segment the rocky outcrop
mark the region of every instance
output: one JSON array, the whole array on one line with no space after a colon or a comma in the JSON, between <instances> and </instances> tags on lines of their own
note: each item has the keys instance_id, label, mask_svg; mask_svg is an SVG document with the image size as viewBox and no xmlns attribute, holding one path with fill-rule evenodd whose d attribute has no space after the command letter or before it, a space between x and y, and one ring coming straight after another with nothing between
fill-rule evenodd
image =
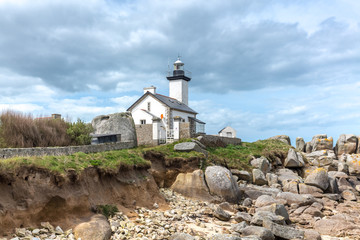
<instances>
[{"instance_id":1,"label":"rocky outcrop","mask_svg":"<svg viewBox=\"0 0 360 240\"><path fill-rule=\"evenodd\" d=\"M288 152L287 158L285 159L284 166L288 168L295 168L304 167L305 165L303 158L301 154L301 153L295 151L294 149L290 148Z\"/></svg>"},{"instance_id":2,"label":"rocky outcrop","mask_svg":"<svg viewBox=\"0 0 360 240\"><path fill-rule=\"evenodd\" d=\"M210 201L214 198L210 195L209 190L205 181L205 179L203 171L199 169L191 173L182 173L178 174L178 175L175 182L174 183L171 187L171 189L188 197L198 199Z\"/></svg>"},{"instance_id":3,"label":"rocky outcrop","mask_svg":"<svg viewBox=\"0 0 360 240\"><path fill-rule=\"evenodd\" d=\"M230 171L227 169L223 167L219 166L211 166L206 168L205 173L205 178L211 194L213 194L222 198L229 202L233 203L237 203L240 201L241 197L239 189L237 184L234 180Z\"/></svg>"},{"instance_id":4,"label":"rocky outcrop","mask_svg":"<svg viewBox=\"0 0 360 240\"><path fill-rule=\"evenodd\" d=\"M332 149L333 147L333 138L331 137L328 138L326 134L318 134L320 135L315 135L312 139L310 143L311 149L311 151L328 150Z\"/></svg>"},{"instance_id":5,"label":"rocky outcrop","mask_svg":"<svg viewBox=\"0 0 360 240\"><path fill-rule=\"evenodd\" d=\"M241 140L240 138L233 138L223 137L212 135L203 135L196 138L205 146L208 147L225 147L230 144L235 145L240 145L242 141Z\"/></svg>"},{"instance_id":6,"label":"rocky outcrop","mask_svg":"<svg viewBox=\"0 0 360 240\"><path fill-rule=\"evenodd\" d=\"M337 156L339 156L343 154L352 154L356 153L358 145L358 138L353 134L341 134L337 141L335 148L335 152Z\"/></svg>"},{"instance_id":7,"label":"rocky outcrop","mask_svg":"<svg viewBox=\"0 0 360 240\"><path fill-rule=\"evenodd\" d=\"M305 152L306 148L306 145L304 139L301 137L297 137L296 140L296 150L300 151L301 152Z\"/></svg>"},{"instance_id":8,"label":"rocky outcrop","mask_svg":"<svg viewBox=\"0 0 360 240\"><path fill-rule=\"evenodd\" d=\"M278 140L283 142L289 145L291 145L291 141L289 136L285 135L278 135L268 138L270 140Z\"/></svg>"},{"instance_id":9,"label":"rocky outcrop","mask_svg":"<svg viewBox=\"0 0 360 240\"><path fill-rule=\"evenodd\" d=\"M329 184L329 179L327 171L323 168L318 168L316 169L310 173L310 174L305 180L305 184L317 187L323 190L324 191L328 188Z\"/></svg>"},{"instance_id":10,"label":"rocky outcrop","mask_svg":"<svg viewBox=\"0 0 360 240\"><path fill-rule=\"evenodd\" d=\"M106 115L101 115L94 118L91 123L94 129L94 134L121 134L121 141L137 141L135 126L134 121L130 113L126 112L124 113L117 113Z\"/></svg>"},{"instance_id":11,"label":"rocky outcrop","mask_svg":"<svg viewBox=\"0 0 360 240\"><path fill-rule=\"evenodd\" d=\"M175 145L174 148L175 151L186 152L194 151L198 152L203 153L207 156L207 151L201 145L196 142L183 142Z\"/></svg>"}]
</instances>

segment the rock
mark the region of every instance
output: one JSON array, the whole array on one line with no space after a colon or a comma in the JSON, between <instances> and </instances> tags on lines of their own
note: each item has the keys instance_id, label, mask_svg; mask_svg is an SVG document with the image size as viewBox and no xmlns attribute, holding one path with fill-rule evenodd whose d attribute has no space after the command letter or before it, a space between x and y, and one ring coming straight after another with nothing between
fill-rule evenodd
<instances>
[{"instance_id":1,"label":"rock","mask_svg":"<svg viewBox=\"0 0 360 240\"><path fill-rule=\"evenodd\" d=\"M194 151L198 152L203 153L206 155L207 155L207 151L205 150L199 145L195 142L183 142L175 145L174 148L175 151L186 152Z\"/></svg>"},{"instance_id":2,"label":"rock","mask_svg":"<svg viewBox=\"0 0 360 240\"><path fill-rule=\"evenodd\" d=\"M357 149L358 142L358 138L353 134L341 134L337 141L335 148L335 152L337 156L339 156L345 153L346 154L352 154L356 153Z\"/></svg>"},{"instance_id":3,"label":"rock","mask_svg":"<svg viewBox=\"0 0 360 240\"><path fill-rule=\"evenodd\" d=\"M346 190L351 190L353 189L352 185L348 182L348 178L344 177L339 177L341 178L336 179L336 181L338 188L339 191L342 192Z\"/></svg>"},{"instance_id":4,"label":"rock","mask_svg":"<svg viewBox=\"0 0 360 240\"><path fill-rule=\"evenodd\" d=\"M234 213L238 211L233 207L235 206L233 206L227 202L223 202L218 205L220 208L221 208L226 211L234 212Z\"/></svg>"},{"instance_id":5,"label":"rock","mask_svg":"<svg viewBox=\"0 0 360 240\"><path fill-rule=\"evenodd\" d=\"M312 194L310 195L317 194L322 194L323 192L323 190L317 187L309 185L303 183L299 183L299 193L302 194Z\"/></svg>"},{"instance_id":6,"label":"rock","mask_svg":"<svg viewBox=\"0 0 360 240\"><path fill-rule=\"evenodd\" d=\"M320 135L316 135L312 138L311 145L312 151L325 150L331 150L333 147L333 139L332 137L328 138L326 134L318 134Z\"/></svg>"},{"instance_id":7,"label":"rock","mask_svg":"<svg viewBox=\"0 0 360 240\"><path fill-rule=\"evenodd\" d=\"M262 226L263 222L264 219L268 219L274 222L281 224L285 224L285 218L272 212L268 211L257 211L253 216L251 223L253 225Z\"/></svg>"},{"instance_id":8,"label":"rock","mask_svg":"<svg viewBox=\"0 0 360 240\"><path fill-rule=\"evenodd\" d=\"M329 186L326 190L325 192L328 193L336 194L339 193L339 190L337 182L335 178L331 177L329 177Z\"/></svg>"},{"instance_id":9,"label":"rock","mask_svg":"<svg viewBox=\"0 0 360 240\"><path fill-rule=\"evenodd\" d=\"M346 155L346 163L348 166L349 174L352 175L356 175L360 174L360 154L353 154L351 155Z\"/></svg>"},{"instance_id":10,"label":"rock","mask_svg":"<svg viewBox=\"0 0 360 240\"><path fill-rule=\"evenodd\" d=\"M252 199L250 198L245 198L242 204L243 206L250 207L252 206Z\"/></svg>"},{"instance_id":11,"label":"rock","mask_svg":"<svg viewBox=\"0 0 360 240\"><path fill-rule=\"evenodd\" d=\"M322 239L320 233L314 230L310 229L304 229L304 240L320 240Z\"/></svg>"},{"instance_id":12,"label":"rock","mask_svg":"<svg viewBox=\"0 0 360 240\"><path fill-rule=\"evenodd\" d=\"M307 153L311 153L312 151L312 149L311 142L307 142L305 145L305 152Z\"/></svg>"},{"instance_id":13,"label":"rock","mask_svg":"<svg viewBox=\"0 0 360 240\"><path fill-rule=\"evenodd\" d=\"M244 222L249 223L250 223L252 219L250 214L249 214L245 212L237 212L235 216L234 217L235 221L239 223L246 221Z\"/></svg>"},{"instance_id":14,"label":"rock","mask_svg":"<svg viewBox=\"0 0 360 240\"><path fill-rule=\"evenodd\" d=\"M192 236L188 234L184 233L177 233L173 234L169 239L172 240L194 240L196 239Z\"/></svg>"},{"instance_id":15,"label":"rock","mask_svg":"<svg viewBox=\"0 0 360 240\"><path fill-rule=\"evenodd\" d=\"M271 212L277 215L284 217L284 219L287 223L289 220L289 216L288 212L283 204L273 203L273 204L261 207L255 210L258 211L266 211Z\"/></svg>"},{"instance_id":16,"label":"rock","mask_svg":"<svg viewBox=\"0 0 360 240\"><path fill-rule=\"evenodd\" d=\"M300 206L303 206L310 205L315 202L315 198L309 194L296 194L288 192L280 192L282 193L278 193L275 199L279 200L283 200L285 201L287 205L296 204Z\"/></svg>"},{"instance_id":17,"label":"rock","mask_svg":"<svg viewBox=\"0 0 360 240\"><path fill-rule=\"evenodd\" d=\"M301 179L298 175L298 174L291 170L286 168L282 168L284 169L279 169L275 172L278 176L278 180L282 183L285 181L288 182L290 180L301 180Z\"/></svg>"},{"instance_id":18,"label":"rock","mask_svg":"<svg viewBox=\"0 0 360 240\"><path fill-rule=\"evenodd\" d=\"M229 234L216 234L212 236L208 239L211 240L243 240L243 238L240 238L240 237Z\"/></svg>"},{"instance_id":19,"label":"rock","mask_svg":"<svg viewBox=\"0 0 360 240\"><path fill-rule=\"evenodd\" d=\"M230 214L226 212L220 207L216 207L214 211L214 216L220 220L222 221L226 221L230 220L231 216Z\"/></svg>"},{"instance_id":20,"label":"rock","mask_svg":"<svg viewBox=\"0 0 360 240\"><path fill-rule=\"evenodd\" d=\"M237 176L239 180L244 180L248 182L251 182L252 178L250 173L244 170L231 169L231 173L236 176Z\"/></svg>"},{"instance_id":21,"label":"rock","mask_svg":"<svg viewBox=\"0 0 360 240\"><path fill-rule=\"evenodd\" d=\"M109 224L107 220L103 215L98 214L93 216L89 222L85 222L78 225L74 228L74 232L75 238L79 238L89 240L106 240L110 239L111 235L111 229Z\"/></svg>"},{"instance_id":22,"label":"rock","mask_svg":"<svg viewBox=\"0 0 360 240\"><path fill-rule=\"evenodd\" d=\"M308 177L306 177L305 182L305 184L321 188L323 191L327 189L329 185L329 180L327 172L324 168L318 168L313 171L312 171Z\"/></svg>"},{"instance_id":23,"label":"rock","mask_svg":"<svg viewBox=\"0 0 360 240\"><path fill-rule=\"evenodd\" d=\"M347 232L348 229L352 227L348 222L343 220L343 219L323 218L318 221L315 222L314 226L314 230L318 231L321 235L336 235L336 233L343 232Z\"/></svg>"},{"instance_id":24,"label":"rock","mask_svg":"<svg viewBox=\"0 0 360 240\"><path fill-rule=\"evenodd\" d=\"M297 137L296 140L296 149L301 152L305 152L306 148L305 150L306 145L304 139L300 137Z\"/></svg>"},{"instance_id":25,"label":"rock","mask_svg":"<svg viewBox=\"0 0 360 240\"><path fill-rule=\"evenodd\" d=\"M303 239L304 237L304 231L300 230L287 226L277 224L267 219L264 219L263 223L263 227L267 228L268 229L277 237L279 237L283 239Z\"/></svg>"},{"instance_id":26,"label":"rock","mask_svg":"<svg viewBox=\"0 0 360 240\"><path fill-rule=\"evenodd\" d=\"M252 235L258 236L260 239L265 240L275 240L275 238L272 232L269 230L265 228L256 226L249 226L245 228L242 231L243 236L247 236Z\"/></svg>"},{"instance_id":27,"label":"rock","mask_svg":"<svg viewBox=\"0 0 360 240\"><path fill-rule=\"evenodd\" d=\"M55 228L48 222L41 222L40 226L41 224L41 228L42 227L50 231L50 232L54 232L55 230Z\"/></svg>"},{"instance_id":28,"label":"rock","mask_svg":"<svg viewBox=\"0 0 360 240\"><path fill-rule=\"evenodd\" d=\"M232 224L231 226L231 230L235 232L241 233L242 230L248 226L248 224L244 221L236 224Z\"/></svg>"},{"instance_id":29,"label":"rock","mask_svg":"<svg viewBox=\"0 0 360 240\"><path fill-rule=\"evenodd\" d=\"M356 196L352 191L348 190L344 190L341 194L342 198L349 201L355 201L357 200Z\"/></svg>"},{"instance_id":30,"label":"rock","mask_svg":"<svg viewBox=\"0 0 360 240\"><path fill-rule=\"evenodd\" d=\"M267 181L269 186L271 186L275 184L278 184L278 176L275 174L271 173L267 173L266 176Z\"/></svg>"},{"instance_id":31,"label":"rock","mask_svg":"<svg viewBox=\"0 0 360 240\"><path fill-rule=\"evenodd\" d=\"M257 169L253 169L252 172L253 179L253 183L257 185L266 185L267 183L267 181L264 174L261 170Z\"/></svg>"},{"instance_id":32,"label":"rock","mask_svg":"<svg viewBox=\"0 0 360 240\"><path fill-rule=\"evenodd\" d=\"M171 187L171 189L184 195L191 198L195 198L203 200L209 200L214 198L210 195L209 190L205 182L204 174L202 170L198 169L191 173L182 173L178 174L176 180Z\"/></svg>"},{"instance_id":33,"label":"rock","mask_svg":"<svg viewBox=\"0 0 360 240\"><path fill-rule=\"evenodd\" d=\"M332 164L333 164L334 160L336 160L336 156L333 150L321 150L317 151L314 151L310 153L306 153L305 155L310 165L319 167L328 166Z\"/></svg>"},{"instance_id":34,"label":"rock","mask_svg":"<svg viewBox=\"0 0 360 240\"><path fill-rule=\"evenodd\" d=\"M269 172L271 168L269 161L264 157L260 157L255 159L250 162L252 166L259 169L265 174Z\"/></svg>"},{"instance_id":35,"label":"rock","mask_svg":"<svg viewBox=\"0 0 360 240\"><path fill-rule=\"evenodd\" d=\"M285 159L284 166L288 168L296 168L305 166L305 164L302 156L301 153L297 153L294 149L290 148L288 152L287 158Z\"/></svg>"},{"instance_id":36,"label":"rock","mask_svg":"<svg viewBox=\"0 0 360 240\"><path fill-rule=\"evenodd\" d=\"M214 194L225 199L227 201L231 203L238 203L241 198L240 192L237 184L231 176L232 176L231 172L227 169L223 167L219 166L211 166L206 168L205 175L206 182L211 194Z\"/></svg>"},{"instance_id":37,"label":"rock","mask_svg":"<svg viewBox=\"0 0 360 240\"><path fill-rule=\"evenodd\" d=\"M121 134L121 141L137 141L137 137L135 127L134 121L130 113L124 112L126 113L117 113L106 115L101 115L94 118L91 123L94 129L94 134Z\"/></svg>"},{"instance_id":38,"label":"rock","mask_svg":"<svg viewBox=\"0 0 360 240\"><path fill-rule=\"evenodd\" d=\"M339 171L329 171L328 174L329 177L336 178L344 177L346 179L350 178L349 177L346 173Z\"/></svg>"},{"instance_id":39,"label":"rock","mask_svg":"<svg viewBox=\"0 0 360 240\"><path fill-rule=\"evenodd\" d=\"M286 192L298 193L298 181L290 181L286 183L285 183L283 187L283 191Z\"/></svg>"},{"instance_id":40,"label":"rock","mask_svg":"<svg viewBox=\"0 0 360 240\"><path fill-rule=\"evenodd\" d=\"M247 184L246 186L240 186L240 190L243 192L244 192L245 197L247 197L253 200L255 200L262 195L268 195L276 197L275 196L282 191L276 188L270 188L266 186L260 186Z\"/></svg>"},{"instance_id":41,"label":"rock","mask_svg":"<svg viewBox=\"0 0 360 240\"><path fill-rule=\"evenodd\" d=\"M348 164L344 161L339 161L338 164L338 171L340 172L347 173L345 174L349 173L349 168Z\"/></svg>"},{"instance_id":42,"label":"rock","mask_svg":"<svg viewBox=\"0 0 360 240\"><path fill-rule=\"evenodd\" d=\"M278 202L271 196L267 195L263 195L257 198L255 203L255 207L259 208L265 206L267 206Z\"/></svg>"},{"instance_id":43,"label":"rock","mask_svg":"<svg viewBox=\"0 0 360 240\"><path fill-rule=\"evenodd\" d=\"M279 140L289 145L291 145L290 137L286 135L278 135L268 138L270 140Z\"/></svg>"}]
</instances>

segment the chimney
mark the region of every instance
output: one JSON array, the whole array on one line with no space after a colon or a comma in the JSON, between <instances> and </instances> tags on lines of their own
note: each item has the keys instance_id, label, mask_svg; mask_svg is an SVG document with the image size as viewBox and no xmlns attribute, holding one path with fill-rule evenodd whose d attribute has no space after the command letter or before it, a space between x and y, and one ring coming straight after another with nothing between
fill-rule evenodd
<instances>
[{"instance_id":1,"label":"chimney","mask_svg":"<svg viewBox=\"0 0 360 240\"><path fill-rule=\"evenodd\" d=\"M152 86L150 87L148 87L144 88L144 94L147 92L149 92L153 94L156 94L156 87Z\"/></svg>"}]
</instances>

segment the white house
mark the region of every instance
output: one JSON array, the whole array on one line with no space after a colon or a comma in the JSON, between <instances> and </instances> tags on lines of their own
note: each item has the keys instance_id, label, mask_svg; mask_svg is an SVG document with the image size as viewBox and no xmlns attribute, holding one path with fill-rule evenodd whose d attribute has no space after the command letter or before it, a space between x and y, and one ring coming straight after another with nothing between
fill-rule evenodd
<instances>
[{"instance_id":1,"label":"white house","mask_svg":"<svg viewBox=\"0 0 360 240\"><path fill-rule=\"evenodd\" d=\"M224 128L218 132L218 135L223 137L236 138L236 130L233 128L229 126L228 126Z\"/></svg>"},{"instance_id":2,"label":"white house","mask_svg":"<svg viewBox=\"0 0 360 240\"><path fill-rule=\"evenodd\" d=\"M197 112L192 109L188 106L188 84L191 79L191 73L184 70L184 64L179 58L174 64L174 70L168 73L167 79L169 80L169 97L157 93L154 86L144 88L144 94L126 110L131 112L133 118L136 126L138 140L139 144L157 144L188 137L192 137L198 134L205 133L205 123L196 118Z\"/></svg>"}]
</instances>

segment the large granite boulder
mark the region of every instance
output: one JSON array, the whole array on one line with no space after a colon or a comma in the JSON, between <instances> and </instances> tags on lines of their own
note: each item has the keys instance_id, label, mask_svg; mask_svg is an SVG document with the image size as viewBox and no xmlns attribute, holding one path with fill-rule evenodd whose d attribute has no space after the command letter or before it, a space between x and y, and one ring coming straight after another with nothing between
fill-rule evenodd
<instances>
[{"instance_id":1,"label":"large granite boulder","mask_svg":"<svg viewBox=\"0 0 360 240\"><path fill-rule=\"evenodd\" d=\"M223 198L224 199L228 202L234 203L238 203L240 201L241 197L239 189L237 184L232 176L231 172L227 169L223 167L219 166L210 166L206 168L205 172L205 176L206 182L211 194L213 194Z\"/></svg>"},{"instance_id":2,"label":"large granite boulder","mask_svg":"<svg viewBox=\"0 0 360 240\"><path fill-rule=\"evenodd\" d=\"M204 174L202 170L198 169L191 173L182 173L178 174L176 180L171 187L174 191L183 194L183 195L188 197L193 198L204 200L210 200L214 198L210 195L209 190L205 182L205 179Z\"/></svg>"},{"instance_id":3,"label":"large granite boulder","mask_svg":"<svg viewBox=\"0 0 360 240\"><path fill-rule=\"evenodd\" d=\"M298 194L287 192L282 192L278 193L275 199L281 201L285 202L283 203L289 206L292 204L296 204L300 206L305 206L310 205L315 202L315 198L312 195L308 194Z\"/></svg>"},{"instance_id":4,"label":"large granite boulder","mask_svg":"<svg viewBox=\"0 0 360 240\"><path fill-rule=\"evenodd\" d=\"M360 174L360 154L353 154L351 155L346 155L346 163L348 166L348 170L350 175L356 175Z\"/></svg>"},{"instance_id":5,"label":"large granite boulder","mask_svg":"<svg viewBox=\"0 0 360 240\"><path fill-rule=\"evenodd\" d=\"M280 225L273 222L267 219L264 219L263 223L263 227L264 227L270 230L275 236L280 238L283 239L289 239L287 240L294 239L303 239L304 237L304 232L303 230L299 230L289 226Z\"/></svg>"},{"instance_id":6,"label":"large granite boulder","mask_svg":"<svg viewBox=\"0 0 360 240\"><path fill-rule=\"evenodd\" d=\"M261 207L256 209L256 212L261 211L266 211L271 212L277 215L284 217L284 218L287 223L289 220L289 215L284 205L283 204L273 203L273 204Z\"/></svg>"},{"instance_id":7,"label":"large granite boulder","mask_svg":"<svg viewBox=\"0 0 360 240\"><path fill-rule=\"evenodd\" d=\"M259 169L253 169L252 174L253 179L253 183L257 185L265 185L267 184L267 180L265 174Z\"/></svg>"},{"instance_id":8,"label":"large granite boulder","mask_svg":"<svg viewBox=\"0 0 360 240\"><path fill-rule=\"evenodd\" d=\"M98 214L93 216L89 222L82 223L78 225L74 228L74 234L76 239L81 238L81 239L92 240L106 240L110 239L111 235L111 229L110 224L109 224L107 219L102 215Z\"/></svg>"},{"instance_id":9,"label":"large granite boulder","mask_svg":"<svg viewBox=\"0 0 360 240\"><path fill-rule=\"evenodd\" d=\"M301 177L295 172L290 169L284 168L282 169L278 169L275 173L278 177L279 182L281 182L283 184L292 180L296 181L300 181L301 179Z\"/></svg>"},{"instance_id":10,"label":"large granite boulder","mask_svg":"<svg viewBox=\"0 0 360 240\"><path fill-rule=\"evenodd\" d=\"M175 145L174 148L175 151L184 152L197 151L195 152L205 153L203 154L207 155L207 151L203 148L196 142L183 142Z\"/></svg>"},{"instance_id":11,"label":"large granite boulder","mask_svg":"<svg viewBox=\"0 0 360 240\"><path fill-rule=\"evenodd\" d=\"M310 145L311 143L311 150L314 151L324 150L328 149L329 150L333 148L333 138L331 137L328 138L326 134L318 134L320 135L315 135L312 139Z\"/></svg>"},{"instance_id":12,"label":"large granite boulder","mask_svg":"<svg viewBox=\"0 0 360 240\"><path fill-rule=\"evenodd\" d=\"M91 123L94 130L93 134L97 135L108 134L112 134L121 135L121 141L137 141L137 139L134 121L130 113L126 112L124 113L117 113L106 115L101 115L94 118Z\"/></svg>"},{"instance_id":13,"label":"large granite boulder","mask_svg":"<svg viewBox=\"0 0 360 240\"><path fill-rule=\"evenodd\" d=\"M289 145L291 145L291 141L289 136L285 135L278 135L268 138L270 140L279 140Z\"/></svg>"},{"instance_id":14,"label":"large granite boulder","mask_svg":"<svg viewBox=\"0 0 360 240\"><path fill-rule=\"evenodd\" d=\"M275 213L268 211L258 211L253 215L251 223L253 225L262 226L264 219L269 219L274 222L281 224L285 224L285 219L284 217L280 215L276 215Z\"/></svg>"},{"instance_id":15,"label":"large granite boulder","mask_svg":"<svg viewBox=\"0 0 360 240\"><path fill-rule=\"evenodd\" d=\"M254 167L259 169L265 174L269 172L271 168L270 162L264 157L262 155L262 157L254 159L249 163Z\"/></svg>"},{"instance_id":16,"label":"large granite boulder","mask_svg":"<svg viewBox=\"0 0 360 240\"><path fill-rule=\"evenodd\" d=\"M314 151L310 153L305 154L306 157L310 165L315 166L322 167L332 165L337 158L333 150L317 150L319 151Z\"/></svg>"},{"instance_id":17,"label":"large granite boulder","mask_svg":"<svg viewBox=\"0 0 360 240\"><path fill-rule=\"evenodd\" d=\"M323 168L317 168L308 175L305 180L305 184L317 187L323 190L324 191L328 188L329 184L329 179L327 171Z\"/></svg>"},{"instance_id":18,"label":"large granite boulder","mask_svg":"<svg viewBox=\"0 0 360 240\"><path fill-rule=\"evenodd\" d=\"M337 141L335 148L335 152L338 157L344 153L347 154L351 154L356 153L358 144L358 138L353 134L341 134L338 140Z\"/></svg>"},{"instance_id":19,"label":"large granite boulder","mask_svg":"<svg viewBox=\"0 0 360 240\"><path fill-rule=\"evenodd\" d=\"M245 228L241 230L241 232L243 236L247 236L254 235L259 237L260 239L265 240L274 240L275 238L275 237L271 231L265 228L257 226L249 226Z\"/></svg>"},{"instance_id":20,"label":"large granite boulder","mask_svg":"<svg viewBox=\"0 0 360 240\"><path fill-rule=\"evenodd\" d=\"M288 168L293 168L304 167L305 165L305 163L301 154L301 153L296 152L293 148L290 148L288 152L287 158L286 158L284 162L284 166Z\"/></svg>"},{"instance_id":21,"label":"large granite boulder","mask_svg":"<svg viewBox=\"0 0 360 240\"><path fill-rule=\"evenodd\" d=\"M301 152L305 152L306 145L304 139L301 137L297 137L296 140L296 149Z\"/></svg>"},{"instance_id":22,"label":"large granite boulder","mask_svg":"<svg viewBox=\"0 0 360 240\"><path fill-rule=\"evenodd\" d=\"M275 203L279 202L275 200L272 196L267 195L263 195L259 197L258 197L255 202L255 207L259 208L261 207L270 205L274 203Z\"/></svg>"}]
</instances>

